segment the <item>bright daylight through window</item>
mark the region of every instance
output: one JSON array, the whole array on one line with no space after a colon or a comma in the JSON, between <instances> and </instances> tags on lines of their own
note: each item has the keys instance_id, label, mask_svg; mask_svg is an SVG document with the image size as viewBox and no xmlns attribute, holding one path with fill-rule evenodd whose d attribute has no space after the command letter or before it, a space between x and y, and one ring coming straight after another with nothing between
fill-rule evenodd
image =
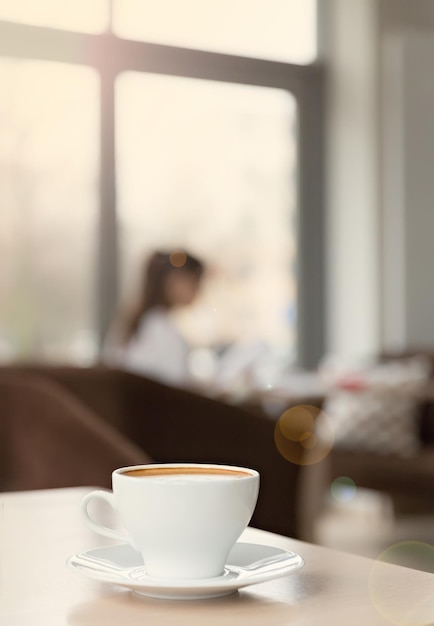
<instances>
[{"instance_id":1,"label":"bright daylight through window","mask_svg":"<svg viewBox=\"0 0 434 626\"><path fill-rule=\"evenodd\" d=\"M123 284L127 288L144 255L159 246L176 246L179 241L206 259L211 269L205 292L195 308L195 315L188 315L190 339L198 345L227 344L237 340L253 342L258 339L274 346L288 348L294 343L293 306L295 299L295 242L294 238L296 199L296 104L290 93L280 90L183 78L128 73L120 76L117 86L117 121L119 217L122 231Z\"/></svg>"},{"instance_id":2,"label":"bright daylight through window","mask_svg":"<svg viewBox=\"0 0 434 626\"><path fill-rule=\"evenodd\" d=\"M179 319L189 337L196 346L224 345L236 339L265 344L289 358L297 357L297 337L300 198L302 111L308 92L310 64L316 57L316 0L77 0L67 3L56 0L0 0L0 243L3 253L0 280L0 361L26 357L81 363L93 362L120 300L129 292L145 254L158 247L184 246L202 258L210 269L209 282L195 308L193 322Z\"/></svg>"},{"instance_id":3,"label":"bright daylight through window","mask_svg":"<svg viewBox=\"0 0 434 626\"><path fill-rule=\"evenodd\" d=\"M0 99L0 245L2 252L2 270L0 276L0 353L5 358L23 355L37 355L43 358L65 358L79 361L94 351L93 286L98 164L98 81L96 73L89 68L39 61L20 61L0 59L0 80L5 96Z\"/></svg>"},{"instance_id":4,"label":"bright daylight through window","mask_svg":"<svg viewBox=\"0 0 434 626\"><path fill-rule=\"evenodd\" d=\"M316 0L132 0L114 0L113 26L116 33L125 38L251 57L303 64L312 62L316 55Z\"/></svg>"}]
</instances>

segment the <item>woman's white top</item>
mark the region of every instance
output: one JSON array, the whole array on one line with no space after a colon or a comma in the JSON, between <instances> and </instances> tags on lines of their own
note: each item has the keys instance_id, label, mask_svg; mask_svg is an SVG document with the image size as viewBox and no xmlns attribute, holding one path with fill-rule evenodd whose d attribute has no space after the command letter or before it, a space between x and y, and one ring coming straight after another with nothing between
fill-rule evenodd
<instances>
[{"instance_id":1,"label":"woman's white top","mask_svg":"<svg viewBox=\"0 0 434 626\"><path fill-rule=\"evenodd\" d=\"M186 341L176 326L170 313L161 308L148 311L143 317L135 334L125 346L121 346L106 352L107 360L114 364L127 370L153 378L170 385L181 386L187 386L190 380L188 363L190 350Z\"/></svg>"}]
</instances>

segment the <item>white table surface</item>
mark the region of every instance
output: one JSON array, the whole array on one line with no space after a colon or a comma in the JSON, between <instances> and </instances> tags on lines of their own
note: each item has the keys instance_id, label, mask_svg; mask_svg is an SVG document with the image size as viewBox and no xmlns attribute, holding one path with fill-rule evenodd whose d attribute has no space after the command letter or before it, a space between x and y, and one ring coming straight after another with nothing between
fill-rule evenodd
<instances>
[{"instance_id":1,"label":"white table surface","mask_svg":"<svg viewBox=\"0 0 434 626\"><path fill-rule=\"evenodd\" d=\"M88 489L75 488L56 490L0 494L0 626L141 626L145 625L208 626L226 624L257 626L374 626L382 624L418 625L434 623L434 575L423 572L381 563L286 538L249 528L241 538L245 541L279 546L299 553L305 560L304 568L284 578L248 587L233 595L213 600L189 601L175 601L148 599L120 587L84 578L65 566L66 559L75 553L111 543L86 529L79 516L79 502Z\"/></svg>"}]
</instances>

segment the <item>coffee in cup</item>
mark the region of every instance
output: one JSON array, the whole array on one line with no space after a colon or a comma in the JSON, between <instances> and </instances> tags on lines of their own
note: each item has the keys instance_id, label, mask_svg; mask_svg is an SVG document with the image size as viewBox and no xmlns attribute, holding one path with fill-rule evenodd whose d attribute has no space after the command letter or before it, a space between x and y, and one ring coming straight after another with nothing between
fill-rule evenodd
<instances>
[{"instance_id":1,"label":"coffee in cup","mask_svg":"<svg viewBox=\"0 0 434 626\"><path fill-rule=\"evenodd\" d=\"M177 579L199 579L219 576L223 573L228 554L248 524L255 508L259 489L259 475L257 471L246 468L221 465L201 464L151 464L117 469L112 474L113 492L99 490L91 492L82 501L81 510L86 524L94 531L105 536L129 543L142 555L147 574L155 577ZM98 498L106 501L117 511L127 531L126 535L97 523L88 514L88 502Z\"/></svg>"}]
</instances>

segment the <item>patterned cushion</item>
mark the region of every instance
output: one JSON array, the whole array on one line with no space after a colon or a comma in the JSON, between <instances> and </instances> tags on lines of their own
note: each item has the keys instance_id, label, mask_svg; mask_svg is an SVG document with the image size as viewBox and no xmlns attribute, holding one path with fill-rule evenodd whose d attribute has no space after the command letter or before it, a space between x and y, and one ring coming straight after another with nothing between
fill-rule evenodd
<instances>
[{"instance_id":1,"label":"patterned cushion","mask_svg":"<svg viewBox=\"0 0 434 626\"><path fill-rule=\"evenodd\" d=\"M420 363L413 360L411 362L383 365L366 372L355 381L353 376L349 385L343 379L329 392L324 405L324 411L331 418L335 431L335 445L342 448L375 452L381 454L395 454L406 457L416 454L420 446L418 415L418 395L429 374L426 368Z\"/></svg>"},{"instance_id":2,"label":"patterned cushion","mask_svg":"<svg viewBox=\"0 0 434 626\"><path fill-rule=\"evenodd\" d=\"M404 456L413 456L418 450L420 445L419 438L419 429L416 417L417 413L417 401L415 395L397 390L380 391L368 389L361 391L336 391L328 397L324 410L330 417L334 425L335 435L335 445L353 449L374 451L381 454L395 453Z\"/></svg>"}]
</instances>

